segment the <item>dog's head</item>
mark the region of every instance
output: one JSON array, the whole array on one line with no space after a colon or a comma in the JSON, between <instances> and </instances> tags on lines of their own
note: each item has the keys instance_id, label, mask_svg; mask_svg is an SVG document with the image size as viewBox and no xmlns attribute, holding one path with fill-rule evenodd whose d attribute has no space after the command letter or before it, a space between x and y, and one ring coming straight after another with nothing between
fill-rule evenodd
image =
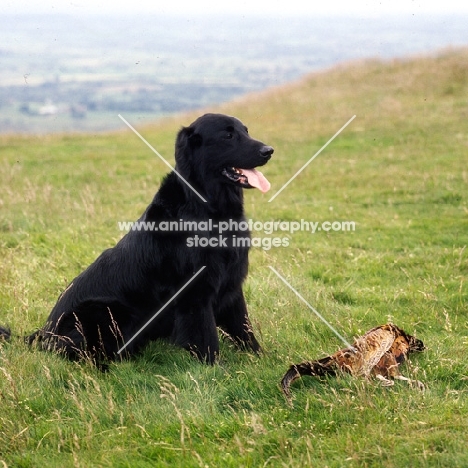
<instances>
[{"instance_id":1,"label":"dog's head","mask_svg":"<svg viewBox=\"0 0 468 468\"><path fill-rule=\"evenodd\" d=\"M215 183L228 184L244 188L258 188L265 193L270 187L268 180L255 168L264 165L270 159L274 149L260 141L251 138L245 125L236 118L220 114L205 114L197 119L189 126L181 129L176 139L176 169L186 178L201 187Z\"/></svg>"}]
</instances>

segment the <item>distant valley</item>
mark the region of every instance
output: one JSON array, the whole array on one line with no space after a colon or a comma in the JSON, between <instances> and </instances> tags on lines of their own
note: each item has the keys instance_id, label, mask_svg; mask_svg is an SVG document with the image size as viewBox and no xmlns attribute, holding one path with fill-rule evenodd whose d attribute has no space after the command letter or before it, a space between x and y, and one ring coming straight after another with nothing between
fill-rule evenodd
<instances>
[{"instance_id":1,"label":"distant valley","mask_svg":"<svg viewBox=\"0 0 468 468\"><path fill-rule=\"evenodd\" d=\"M0 133L41 133L78 131L95 132L118 128L122 125L116 114L123 113L137 124L179 112L221 103L247 93L286 83L310 72L344 61L372 57L387 58L432 51L444 47L468 44L467 18L454 17L448 18L334 18L172 17L125 17L13 16L0 16L2 39L0 47Z\"/></svg>"}]
</instances>

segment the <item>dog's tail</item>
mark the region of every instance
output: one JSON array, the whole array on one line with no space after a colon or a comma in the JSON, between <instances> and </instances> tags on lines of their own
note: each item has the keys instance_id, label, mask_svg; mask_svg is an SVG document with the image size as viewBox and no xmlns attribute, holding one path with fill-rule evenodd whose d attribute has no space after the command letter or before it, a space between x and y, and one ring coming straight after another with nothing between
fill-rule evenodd
<instances>
[{"instance_id":1,"label":"dog's tail","mask_svg":"<svg viewBox=\"0 0 468 468\"><path fill-rule=\"evenodd\" d=\"M307 361L297 364L291 366L284 376L281 382L281 386L283 391L287 397L291 397L290 389L290 385L301 376L306 375L315 376L336 375L336 363L333 357L329 356L315 361Z\"/></svg>"},{"instance_id":2,"label":"dog's tail","mask_svg":"<svg viewBox=\"0 0 468 468\"><path fill-rule=\"evenodd\" d=\"M17 338L22 338L26 344L32 344L36 337L39 333L39 331L36 332L29 336L24 336L14 335L11 333L11 329L8 327L0 326L0 343L2 340L6 341L10 341L13 336Z\"/></svg>"},{"instance_id":3,"label":"dog's tail","mask_svg":"<svg viewBox=\"0 0 468 468\"><path fill-rule=\"evenodd\" d=\"M11 337L11 330L8 328L0 326L0 340L2 340L9 341Z\"/></svg>"}]
</instances>

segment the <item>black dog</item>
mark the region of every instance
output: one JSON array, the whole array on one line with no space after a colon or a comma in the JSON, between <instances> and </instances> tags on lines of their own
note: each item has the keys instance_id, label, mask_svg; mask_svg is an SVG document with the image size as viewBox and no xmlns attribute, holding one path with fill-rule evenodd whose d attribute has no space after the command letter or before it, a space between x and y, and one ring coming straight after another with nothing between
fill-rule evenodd
<instances>
[{"instance_id":1,"label":"black dog","mask_svg":"<svg viewBox=\"0 0 468 468\"><path fill-rule=\"evenodd\" d=\"M245 221L243 206L243 188L257 187L265 192L269 187L268 181L254 168L265 164L274 152L273 148L251 138L245 126L236 118L218 114L206 114L179 132L176 142L176 170L165 177L153 200L139 221L170 224L188 221L198 229L192 232L157 230L131 230L112 248L105 251L85 271L75 278L59 298L44 327L29 337L30 342L38 340L43 348L62 352L71 359L88 357L98 362L134 353L150 340L169 337L176 344L191 351L201 360L213 364L219 351L217 325L242 348L259 351L259 345L252 331L241 286L248 271L248 242L238 246L236 241L249 235L238 223ZM229 227L221 235L218 227L220 222ZM192 282L179 291L193 277ZM157 317L141 330L159 312ZM3 328L3 335L10 333Z\"/></svg>"}]
</instances>

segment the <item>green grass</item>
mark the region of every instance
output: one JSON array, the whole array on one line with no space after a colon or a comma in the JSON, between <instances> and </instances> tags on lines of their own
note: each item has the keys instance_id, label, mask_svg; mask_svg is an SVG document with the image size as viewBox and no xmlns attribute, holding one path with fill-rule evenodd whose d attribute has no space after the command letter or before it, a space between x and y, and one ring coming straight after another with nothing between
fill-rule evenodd
<instances>
[{"instance_id":1,"label":"green grass","mask_svg":"<svg viewBox=\"0 0 468 468\"><path fill-rule=\"evenodd\" d=\"M289 248L253 249L245 291L255 331L265 351L260 357L236 351L228 342L222 345L219 365L210 368L195 361L189 354L163 342L152 343L137 360L113 364L105 375L87 364L70 363L57 356L27 348L19 337L0 345L0 465L11 467L237 467L385 467L468 466L466 446L468 427L468 367L466 357L468 342L468 169L468 51L457 50L430 57L384 63L375 61L350 64L310 76L298 83L233 102L216 109L240 117L249 127L250 133L275 147L275 155L263 171L274 185L270 193L246 192L246 215L255 220L356 221L355 232L253 233L257 236L289 238ZM43 323L63 287L121 235L116 222L135 220L146 207L167 169L131 131L110 134L42 137L2 137L0 148L0 323L8 323L16 335L27 334ZM413 357L402 373L425 382L426 392L419 392L398 381L392 388L347 376L323 380L306 378L293 385L293 406L288 405L277 387L290 363L323 356L343 346L338 339L267 267L273 266L348 339L389 320L425 341L428 351ZM171 159L176 131L195 116L187 114L140 130L159 152ZM267 200L354 114L357 119L270 204Z\"/></svg>"}]
</instances>

